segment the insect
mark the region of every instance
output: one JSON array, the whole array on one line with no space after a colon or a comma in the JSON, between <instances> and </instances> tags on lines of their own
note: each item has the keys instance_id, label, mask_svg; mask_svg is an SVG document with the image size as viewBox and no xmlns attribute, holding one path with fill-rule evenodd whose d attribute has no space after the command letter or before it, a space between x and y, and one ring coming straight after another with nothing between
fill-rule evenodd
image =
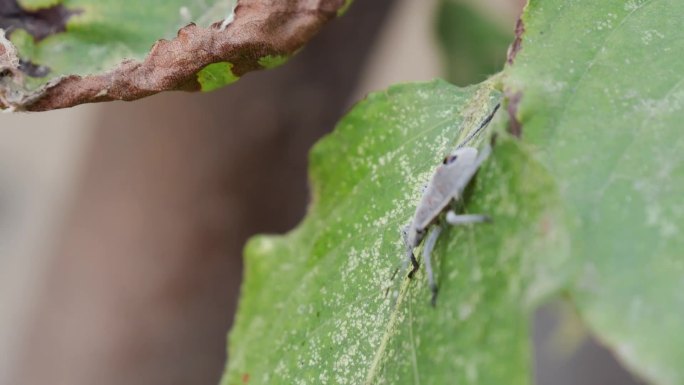
<instances>
[{"instance_id":1,"label":"insect","mask_svg":"<svg viewBox=\"0 0 684 385\"><path fill-rule=\"evenodd\" d=\"M461 201L463 192L491 152L491 144L486 145L481 152L474 147L468 147L469 142L481 132L489 123L498 109L498 104L474 132L465 139L437 168L429 181L410 223L402 231L406 248L406 259L403 266L407 267L410 261L412 268L407 277L412 278L419 268L419 264L413 252L425 237L431 225L436 224L440 221L441 214L446 211L444 219L448 224L455 225L489 222L490 218L486 215L474 214L457 214L451 207L452 203ZM442 230L442 226L437 226L429 233L423 247L423 256L430 289L432 293L431 304L435 306L438 288L434 276L431 263L431 253Z\"/></svg>"}]
</instances>

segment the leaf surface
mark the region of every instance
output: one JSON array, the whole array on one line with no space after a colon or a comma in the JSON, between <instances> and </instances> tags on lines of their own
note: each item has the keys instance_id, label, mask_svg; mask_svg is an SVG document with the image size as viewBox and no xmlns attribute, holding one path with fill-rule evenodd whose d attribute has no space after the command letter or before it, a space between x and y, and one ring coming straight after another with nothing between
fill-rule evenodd
<instances>
[{"instance_id":1,"label":"leaf surface","mask_svg":"<svg viewBox=\"0 0 684 385\"><path fill-rule=\"evenodd\" d=\"M580 313L599 338L613 348L620 359L647 379L660 384L684 384L684 294L684 138L682 127L684 118L684 32L682 25L684 2L678 0L576 1L545 0L529 2L522 20L517 54L513 56L504 81L513 117L512 126L533 149L534 156L553 176L568 211L573 213L571 229L572 257L565 268L573 273L567 287Z\"/></svg>"},{"instance_id":2,"label":"leaf surface","mask_svg":"<svg viewBox=\"0 0 684 385\"><path fill-rule=\"evenodd\" d=\"M676 0L588 1L539 0L530 2L521 20L502 79L508 120L495 119L492 130L507 127L519 140L503 135L466 196L465 211L492 215L494 224L447 229L438 241L434 256L440 291L437 307L431 308L423 268L414 280L390 277L403 256L400 229L410 220L423 188L444 155L482 120L499 98L489 82L462 90L443 83L399 86L368 97L344 118L335 132L316 146L310 157L314 202L303 224L285 237L256 237L246 249L246 279L239 311L230 340L230 362L223 383L323 383L374 384L419 383L522 384L530 382L529 317L536 304L564 292L597 336L615 350L619 358L642 377L659 384L684 384L684 336L679 331L684 322L684 238L680 235L684 224L684 139L681 128L684 115L684 31L680 27L684 4Z\"/></svg>"},{"instance_id":3,"label":"leaf surface","mask_svg":"<svg viewBox=\"0 0 684 385\"><path fill-rule=\"evenodd\" d=\"M462 89L440 82L397 86L362 101L340 122L335 132L316 145L310 157L314 201L304 222L287 236L257 236L246 246L246 269L239 311L230 339L229 366L222 384L315 384L387 384L404 383L439 384L458 382L524 384L529 380L528 322L527 306L535 302L545 282L535 280L532 260L552 249L557 256L563 243L562 219L550 177L530 160L517 141L503 138L495 147L493 156L479 173L466 205L470 212L485 212L495 218L491 225L447 229L437 244L434 261L441 290L436 308L430 307L430 295L422 268L414 280L405 279L405 271L392 280L393 271L401 265L405 253L400 230L410 219L424 187L439 161L486 117L501 97L489 84Z\"/></svg>"}]
</instances>

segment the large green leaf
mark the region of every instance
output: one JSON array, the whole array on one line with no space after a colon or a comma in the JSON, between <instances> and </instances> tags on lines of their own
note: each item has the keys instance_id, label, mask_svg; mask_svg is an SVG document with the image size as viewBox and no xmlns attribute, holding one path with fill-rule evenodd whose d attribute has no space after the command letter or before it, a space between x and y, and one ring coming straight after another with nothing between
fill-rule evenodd
<instances>
[{"instance_id":1,"label":"large green leaf","mask_svg":"<svg viewBox=\"0 0 684 385\"><path fill-rule=\"evenodd\" d=\"M349 5L349 0L324 0L316 2L305 0L240 0L233 12L237 0L146 0L8 0L0 4L0 28L7 30L10 40L0 39L0 108L31 110L43 110L67 107L82 103L112 100L131 100L168 90L197 90L210 91L235 81L246 72L282 64L294 54L330 20Z\"/></svg>"},{"instance_id":2,"label":"large green leaf","mask_svg":"<svg viewBox=\"0 0 684 385\"><path fill-rule=\"evenodd\" d=\"M529 382L528 319L532 307L563 289L599 338L612 346L620 358L642 376L661 384L684 384L684 335L679 331L684 322L684 241L680 234L684 224L684 144L680 123L684 117L684 31L680 27L684 4L676 0L616 1L538 0L527 6L503 78L511 131L522 136L519 141L504 136L478 175L465 206L468 212L489 212L495 224L447 230L438 242L435 257L441 292L436 308L430 308L423 270L414 281L388 278L404 253L399 230L410 218L424 185L441 156L481 120L494 102L489 84L461 90L441 83L397 87L369 97L346 116L335 132L312 151L311 166L314 202L304 223L285 237L257 237L246 247L246 276L240 308L230 340L230 363L223 383L446 383L519 384Z\"/></svg>"},{"instance_id":3,"label":"large green leaf","mask_svg":"<svg viewBox=\"0 0 684 385\"><path fill-rule=\"evenodd\" d=\"M516 140L502 138L469 195L468 211L489 213L494 219L494 224L448 229L437 243L435 262L441 292L436 307L430 307L430 294L422 270L413 281L403 274L391 281L392 273L405 255L400 230L410 219L427 180L442 157L462 138L480 123L498 101L500 96L489 84L463 89L438 81L430 84L396 86L385 92L373 94L354 108L341 122L335 132L315 146L310 157L314 201L304 222L287 236L259 236L250 241L246 249L246 269L239 311L230 339L229 366L222 384L399 384L404 383L441 384L457 382L523 384L528 381L528 307L540 299L538 294L552 291L542 273L548 272L529 268L542 255L548 267L560 263L565 253L562 217L550 177L530 159Z\"/></svg>"},{"instance_id":4,"label":"large green leaf","mask_svg":"<svg viewBox=\"0 0 684 385\"><path fill-rule=\"evenodd\" d=\"M555 179L563 200L574 216L571 232L573 262L566 267L575 274L567 287L580 313L599 338L612 347L620 359L648 379L661 384L684 384L684 182L684 31L682 27L684 4L681 0L544 0L530 1L523 19L524 32L519 42L521 48L506 71L506 91L512 102L510 109L515 115L524 140L533 147L535 156Z\"/></svg>"}]
</instances>

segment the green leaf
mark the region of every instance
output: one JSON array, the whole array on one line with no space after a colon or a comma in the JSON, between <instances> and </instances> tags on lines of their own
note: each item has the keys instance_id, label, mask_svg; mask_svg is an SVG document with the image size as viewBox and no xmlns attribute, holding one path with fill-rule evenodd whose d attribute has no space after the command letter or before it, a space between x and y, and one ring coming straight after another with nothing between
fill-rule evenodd
<instances>
[{"instance_id":1,"label":"green leaf","mask_svg":"<svg viewBox=\"0 0 684 385\"><path fill-rule=\"evenodd\" d=\"M524 13L502 82L507 97L508 129L522 136L519 141L503 135L466 197L466 211L491 214L495 224L448 229L438 241L434 258L441 293L436 307L431 309L423 269L414 280L389 278L404 254L399 230L409 221L424 186L441 156L476 126L497 99L486 101L483 95L496 95L489 83L461 90L442 83L400 86L369 97L346 116L332 135L317 145L310 156L314 202L306 219L294 232L282 237L256 237L246 248L246 276L240 308L230 339L230 362L223 383L429 383L523 384L529 382L528 316L535 305L563 291L597 336L612 347L623 362L645 378L660 384L684 384L684 337L679 330L684 321L684 265L682 261L684 214L684 141L680 127L684 112L684 32L680 27L684 4L676 0L588 1L532 1Z\"/></svg>"},{"instance_id":2,"label":"green leaf","mask_svg":"<svg viewBox=\"0 0 684 385\"><path fill-rule=\"evenodd\" d=\"M539 295L553 290L545 275L562 262L567 250L563 221L552 178L530 158L518 141L502 136L467 196L467 211L491 214L494 224L447 229L437 244L434 261L441 292L433 309L423 269L410 281L403 272L391 280L405 255L400 231L412 216L423 187L444 155L481 123L501 97L489 84L461 89L439 81L427 84L396 86L363 100L341 121L334 133L317 144L310 154L313 202L305 221L287 236L257 236L250 241L245 252L246 269L237 319L230 336L229 366L221 384L434 384L457 383L525 384L529 381L528 308L543 298Z\"/></svg>"},{"instance_id":3,"label":"green leaf","mask_svg":"<svg viewBox=\"0 0 684 385\"><path fill-rule=\"evenodd\" d=\"M474 84L484 80L489 76L500 71L506 60L506 54L508 46L513 39L513 31L507 26L502 26L488 15L461 0L441 0L437 14L437 32L446 63L446 78L458 85L465 85Z\"/></svg>"},{"instance_id":4,"label":"green leaf","mask_svg":"<svg viewBox=\"0 0 684 385\"><path fill-rule=\"evenodd\" d=\"M568 211L574 214L571 230L572 258L566 268L574 274L567 287L581 315L600 339L612 347L621 360L645 378L660 384L684 384L684 254L684 137L682 129L684 117L684 32L682 25L684 2L677 0L631 0L589 1L544 0L530 2L523 17L524 34L519 42L521 48L506 71L505 86L523 139L535 149L534 154L554 178Z\"/></svg>"}]
</instances>

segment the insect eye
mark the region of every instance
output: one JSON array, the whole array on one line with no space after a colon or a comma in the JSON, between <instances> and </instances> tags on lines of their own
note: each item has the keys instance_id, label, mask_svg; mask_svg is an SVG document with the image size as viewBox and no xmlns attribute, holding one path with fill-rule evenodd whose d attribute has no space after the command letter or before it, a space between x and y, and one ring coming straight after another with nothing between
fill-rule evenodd
<instances>
[{"instance_id":1,"label":"insect eye","mask_svg":"<svg viewBox=\"0 0 684 385\"><path fill-rule=\"evenodd\" d=\"M453 163L457 158L457 156L455 155L450 155L446 157L445 157L443 161L443 164L446 165Z\"/></svg>"}]
</instances>

